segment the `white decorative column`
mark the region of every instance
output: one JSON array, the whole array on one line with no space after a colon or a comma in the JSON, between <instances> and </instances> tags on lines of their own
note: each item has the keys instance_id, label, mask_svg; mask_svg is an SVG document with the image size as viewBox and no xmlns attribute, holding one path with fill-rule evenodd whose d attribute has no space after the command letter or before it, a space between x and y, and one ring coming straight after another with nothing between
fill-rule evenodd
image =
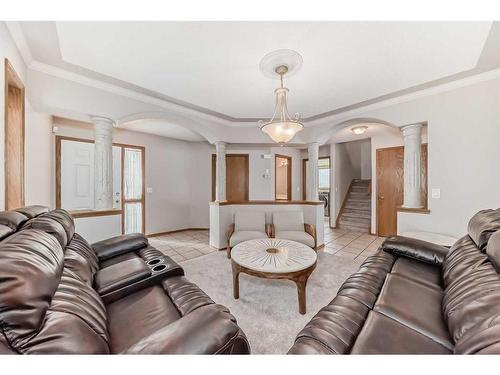
<instances>
[{"instance_id":1,"label":"white decorative column","mask_svg":"<svg viewBox=\"0 0 500 375\"><path fill-rule=\"evenodd\" d=\"M226 143L218 141L219 142L215 142L216 150L216 189L215 200L219 202L226 201Z\"/></svg>"},{"instance_id":2,"label":"white decorative column","mask_svg":"<svg viewBox=\"0 0 500 375\"><path fill-rule=\"evenodd\" d=\"M91 118L94 125L94 137L95 141L94 152L94 209L99 210L113 209L113 165L112 142L112 133L114 124L113 120L103 117L96 116Z\"/></svg>"},{"instance_id":3,"label":"white decorative column","mask_svg":"<svg viewBox=\"0 0 500 375\"><path fill-rule=\"evenodd\" d=\"M319 142L315 142L308 145L308 165L306 190L306 199L309 201L319 201L319 173L318 169L319 149Z\"/></svg>"},{"instance_id":4,"label":"white decorative column","mask_svg":"<svg viewBox=\"0 0 500 375\"><path fill-rule=\"evenodd\" d=\"M404 193L403 208L422 208L421 195L421 132L422 124L413 124L402 127L402 130L404 138Z\"/></svg>"}]
</instances>

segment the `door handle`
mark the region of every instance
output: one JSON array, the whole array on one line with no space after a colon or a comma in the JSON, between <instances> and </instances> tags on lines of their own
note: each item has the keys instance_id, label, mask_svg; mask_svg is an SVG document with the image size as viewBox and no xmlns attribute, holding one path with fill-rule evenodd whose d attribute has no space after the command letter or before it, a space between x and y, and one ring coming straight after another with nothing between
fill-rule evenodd
<instances>
[{"instance_id":1,"label":"door handle","mask_svg":"<svg viewBox=\"0 0 500 375\"><path fill-rule=\"evenodd\" d=\"M383 200L386 198L383 196L379 195L378 198L379 200Z\"/></svg>"}]
</instances>

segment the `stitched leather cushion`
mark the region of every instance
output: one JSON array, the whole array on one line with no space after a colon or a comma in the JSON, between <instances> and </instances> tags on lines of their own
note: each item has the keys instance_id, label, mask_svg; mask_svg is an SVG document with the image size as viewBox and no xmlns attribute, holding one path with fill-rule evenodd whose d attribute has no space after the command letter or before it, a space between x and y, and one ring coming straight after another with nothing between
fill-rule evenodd
<instances>
[{"instance_id":1,"label":"stitched leather cushion","mask_svg":"<svg viewBox=\"0 0 500 375\"><path fill-rule=\"evenodd\" d=\"M494 268L487 255L483 252L479 248L469 236L465 236L452 247L446 257L443 266L443 274L445 289L442 305L443 313L451 335L456 344L455 352L469 352L480 351L492 344L491 340L487 340L488 335L486 331L491 332L498 323L500 312L500 276ZM500 336L496 335L496 340L500 343Z\"/></svg>"},{"instance_id":2,"label":"stitched leather cushion","mask_svg":"<svg viewBox=\"0 0 500 375\"><path fill-rule=\"evenodd\" d=\"M64 248L68 244L69 240L67 236L67 233L63 226L56 220L48 216L41 216L30 220L24 225L22 229L34 229L41 230L51 235L57 239L60 245Z\"/></svg>"},{"instance_id":3,"label":"stitched leather cushion","mask_svg":"<svg viewBox=\"0 0 500 375\"><path fill-rule=\"evenodd\" d=\"M49 211L48 207L39 205L31 205L33 206L28 206L16 209L15 211L20 213L24 215L30 219L36 217Z\"/></svg>"},{"instance_id":4,"label":"stitched leather cushion","mask_svg":"<svg viewBox=\"0 0 500 375\"><path fill-rule=\"evenodd\" d=\"M90 245L85 239L78 234L75 234L65 250L65 256L64 261L65 267L71 271L84 282L90 286L92 286L95 274L99 268L97 257Z\"/></svg>"},{"instance_id":5,"label":"stitched leather cushion","mask_svg":"<svg viewBox=\"0 0 500 375\"><path fill-rule=\"evenodd\" d=\"M491 236L488 242L486 252L488 256L489 259L497 271L498 272L500 272L500 230L491 235Z\"/></svg>"},{"instance_id":6,"label":"stitched leather cushion","mask_svg":"<svg viewBox=\"0 0 500 375\"><path fill-rule=\"evenodd\" d=\"M477 212L470 220L468 226L468 233L471 238L480 250L484 250L485 247L491 234L499 230L500 230L500 210L487 209Z\"/></svg>"},{"instance_id":7,"label":"stitched leather cushion","mask_svg":"<svg viewBox=\"0 0 500 375\"><path fill-rule=\"evenodd\" d=\"M319 311L298 335L293 346L290 350L289 354L316 354L349 353L368 316L369 311L373 308L387 275L391 270L396 258L391 254L380 251L368 258L361 266L359 270L348 278L341 287L336 297L326 306Z\"/></svg>"},{"instance_id":8,"label":"stitched leather cushion","mask_svg":"<svg viewBox=\"0 0 500 375\"><path fill-rule=\"evenodd\" d=\"M70 214L66 211L62 209L56 209L42 215L42 217L48 217L53 219L60 223L66 232L66 237L67 235L68 242L72 239L75 232L74 220Z\"/></svg>"},{"instance_id":9,"label":"stitched leather cushion","mask_svg":"<svg viewBox=\"0 0 500 375\"><path fill-rule=\"evenodd\" d=\"M109 352L109 336L107 326L106 310L100 298L94 289L76 276L73 272L65 268L56 292L53 297L49 308L46 314L42 327L36 336L32 337L19 348L21 352L29 354L33 353L40 354L104 354Z\"/></svg>"},{"instance_id":10,"label":"stitched leather cushion","mask_svg":"<svg viewBox=\"0 0 500 375\"><path fill-rule=\"evenodd\" d=\"M63 250L54 237L40 230L30 229L15 233L0 243L0 320L5 334L11 345L16 348L21 346L40 329L52 298L58 286L63 267Z\"/></svg>"},{"instance_id":11,"label":"stitched leather cushion","mask_svg":"<svg viewBox=\"0 0 500 375\"><path fill-rule=\"evenodd\" d=\"M0 212L0 225L4 225L10 228L15 231L24 223L28 220L28 217L18 212L14 211L3 211L5 212Z\"/></svg>"}]
</instances>

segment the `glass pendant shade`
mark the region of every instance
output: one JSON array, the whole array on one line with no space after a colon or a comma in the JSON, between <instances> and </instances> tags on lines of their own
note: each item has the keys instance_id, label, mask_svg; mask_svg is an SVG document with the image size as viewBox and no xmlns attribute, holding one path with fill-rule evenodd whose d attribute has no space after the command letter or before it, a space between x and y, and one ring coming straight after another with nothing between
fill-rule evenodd
<instances>
[{"instance_id":1,"label":"glass pendant shade","mask_svg":"<svg viewBox=\"0 0 500 375\"><path fill-rule=\"evenodd\" d=\"M303 129L303 125L300 121L300 116L297 112L293 118L289 115L287 107L287 95L289 90L282 85L281 87L275 90L275 110L272 118L267 122L259 121L260 129L270 137L274 142L281 143L286 143L292 140L297 133Z\"/></svg>"}]
</instances>

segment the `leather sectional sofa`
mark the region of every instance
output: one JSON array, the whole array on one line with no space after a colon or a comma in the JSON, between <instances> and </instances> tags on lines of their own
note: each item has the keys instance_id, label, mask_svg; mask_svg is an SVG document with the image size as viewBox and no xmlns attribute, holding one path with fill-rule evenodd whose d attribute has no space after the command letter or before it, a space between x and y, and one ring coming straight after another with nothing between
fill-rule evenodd
<instances>
[{"instance_id":1,"label":"leather sectional sofa","mask_svg":"<svg viewBox=\"0 0 500 375\"><path fill-rule=\"evenodd\" d=\"M468 226L468 234L459 240L449 249L430 243L403 237L391 237L386 240L377 253L366 260L357 272L346 280L331 303L319 311L298 335L289 354L398 354L500 354L500 210L482 210L472 217Z\"/></svg>"},{"instance_id":2,"label":"leather sectional sofa","mask_svg":"<svg viewBox=\"0 0 500 375\"><path fill-rule=\"evenodd\" d=\"M43 206L32 206L0 213L0 354L97 354L120 353L171 354L245 354L251 351L245 336L228 310L212 301L202 290L185 278L182 268L171 259L149 245L147 239L141 235L120 236L91 245L75 232L73 218L64 210L49 211Z\"/></svg>"}]
</instances>

